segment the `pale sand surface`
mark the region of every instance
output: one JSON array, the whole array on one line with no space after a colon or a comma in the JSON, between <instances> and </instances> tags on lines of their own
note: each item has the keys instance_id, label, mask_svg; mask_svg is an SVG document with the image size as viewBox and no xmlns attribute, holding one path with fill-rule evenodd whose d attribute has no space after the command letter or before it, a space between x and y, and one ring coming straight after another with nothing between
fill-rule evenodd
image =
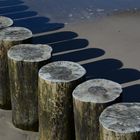
<instances>
[{"instance_id":1,"label":"pale sand surface","mask_svg":"<svg viewBox=\"0 0 140 140\"><path fill-rule=\"evenodd\" d=\"M11 113L11 111L0 110L0 140L38 140L38 134L34 132L24 131L21 130L16 128L13 126L11 118L12 118Z\"/></svg>"},{"instance_id":2,"label":"pale sand surface","mask_svg":"<svg viewBox=\"0 0 140 140\"><path fill-rule=\"evenodd\" d=\"M78 33L80 38L84 38L88 40L89 42L89 46L87 47L92 47L102 49L105 51L105 55L96 59L100 60L104 58L114 58L122 61L124 67L133 68L140 70L140 63L139 65L140 53L140 13L133 13L135 14L129 13L121 13L123 14L118 14L100 19L99 19L94 22L84 22L80 24L75 24L71 26L71 25L66 26L66 30L70 30L75 32Z\"/></svg>"}]
</instances>

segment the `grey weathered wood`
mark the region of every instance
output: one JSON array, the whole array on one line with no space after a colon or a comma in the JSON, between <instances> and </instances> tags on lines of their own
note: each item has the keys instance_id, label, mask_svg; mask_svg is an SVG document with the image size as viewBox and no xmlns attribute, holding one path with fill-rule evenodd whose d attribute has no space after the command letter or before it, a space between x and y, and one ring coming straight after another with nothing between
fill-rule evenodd
<instances>
[{"instance_id":1,"label":"grey weathered wood","mask_svg":"<svg viewBox=\"0 0 140 140\"><path fill-rule=\"evenodd\" d=\"M12 105L12 120L14 125L19 128L27 130L38 130L38 72L41 67L49 62L52 52L52 48L50 47L51 46L38 44L38 45L25 44L21 44L13 47L8 51L8 58L9 70L10 86Z\"/></svg>"},{"instance_id":2,"label":"grey weathered wood","mask_svg":"<svg viewBox=\"0 0 140 140\"><path fill-rule=\"evenodd\" d=\"M0 35L0 108L9 109L11 109L11 100L10 95L9 82L8 69L7 52L12 46L23 43L30 43L31 41L32 36L32 32L29 30L25 28L21 27L11 27L1 30Z\"/></svg>"},{"instance_id":3,"label":"grey weathered wood","mask_svg":"<svg viewBox=\"0 0 140 140\"><path fill-rule=\"evenodd\" d=\"M5 28L8 27L12 26L13 24L13 20L10 18L4 16L0 16L0 30Z\"/></svg>"},{"instance_id":4,"label":"grey weathered wood","mask_svg":"<svg viewBox=\"0 0 140 140\"><path fill-rule=\"evenodd\" d=\"M105 109L102 113L99 119L100 123L100 127L101 133L100 131L101 137L101 139L99 140L140 140L140 103L120 103L111 106Z\"/></svg>"},{"instance_id":5,"label":"grey weathered wood","mask_svg":"<svg viewBox=\"0 0 140 140\"><path fill-rule=\"evenodd\" d=\"M119 84L112 81L107 80L103 79L94 79L85 82L76 87L76 88L73 92L73 102L74 110L75 126L76 136L76 140L98 140L99 138L99 116L104 109L109 105L114 103L115 102L119 101L122 90L120 85Z\"/></svg>"},{"instance_id":6,"label":"grey weathered wood","mask_svg":"<svg viewBox=\"0 0 140 140\"><path fill-rule=\"evenodd\" d=\"M40 135L39 133L40 140L73 140L75 139L74 128L73 107L72 100L72 92L77 85L81 83L85 79L85 75L86 71L83 67L76 63L67 61L60 61L52 63L51 63L43 67L39 72L39 120L40 128L39 126Z\"/></svg>"}]
</instances>

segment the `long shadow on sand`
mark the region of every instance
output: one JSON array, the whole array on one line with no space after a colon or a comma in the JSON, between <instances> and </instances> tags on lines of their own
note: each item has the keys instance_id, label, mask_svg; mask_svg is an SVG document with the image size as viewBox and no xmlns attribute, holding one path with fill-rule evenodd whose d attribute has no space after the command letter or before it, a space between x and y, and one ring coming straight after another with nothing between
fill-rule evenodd
<instances>
[{"instance_id":1,"label":"long shadow on sand","mask_svg":"<svg viewBox=\"0 0 140 140\"><path fill-rule=\"evenodd\" d=\"M120 60L114 59L104 59L102 60L93 62L84 64L83 66L86 68L87 72L87 80L95 78L102 78L111 80L117 82L121 84L132 82L133 82L140 79L140 71L135 69L127 68L122 68L123 64ZM124 88L123 87L122 100L124 102L140 102L140 85L135 85L131 86L128 87Z\"/></svg>"},{"instance_id":2,"label":"long shadow on sand","mask_svg":"<svg viewBox=\"0 0 140 140\"><path fill-rule=\"evenodd\" d=\"M6 16L12 18L14 21L14 26L20 26L28 28L35 34L39 33L46 32L54 31L60 29L64 27L64 24L62 23L49 23L49 18L45 17L38 16L38 13L34 11L29 11L29 7L24 4L23 1L17 0L15 0L11 2L10 0L5 0L7 1L0 2L1 5L0 10L0 15ZM6 7L2 7L2 5L4 6Z\"/></svg>"},{"instance_id":3,"label":"long shadow on sand","mask_svg":"<svg viewBox=\"0 0 140 140\"><path fill-rule=\"evenodd\" d=\"M28 9L28 6L22 5L13 5L15 6L7 7L0 8L0 15L4 14L17 12L24 11Z\"/></svg>"},{"instance_id":4,"label":"long shadow on sand","mask_svg":"<svg viewBox=\"0 0 140 140\"><path fill-rule=\"evenodd\" d=\"M3 0L5 1L0 1L0 8L5 7L17 5L23 4L24 2L20 0Z\"/></svg>"},{"instance_id":5,"label":"long shadow on sand","mask_svg":"<svg viewBox=\"0 0 140 140\"><path fill-rule=\"evenodd\" d=\"M9 1L11 0L6 0L10 9L8 8L0 8L0 14L4 15L8 15L12 18L17 20L14 20L14 26L21 26L29 28L34 34L43 33L43 35L38 35L34 37L33 38L33 43L36 44L48 44L52 46L54 55L53 54L52 60L54 61L58 61L62 60L78 62L87 60L85 61L83 65L86 68L87 72L87 79L98 78L104 78L112 80L122 84L134 81L140 79L140 71L133 69L125 68L121 68L123 67L123 63L119 60L113 58L105 59L100 59L99 61L95 61L94 58L100 57L104 55L105 51L101 49L97 48L91 48L87 47L89 44L88 40L86 39L77 38L78 34L74 32L68 31L57 31L59 29L64 28L64 24L62 23L50 23L50 19L46 17L43 17L37 16L37 12L31 11L27 11L28 7L29 6L23 5L22 6L22 1L18 0L14 0L14 3L11 2L11 7ZM124 89L123 96L123 101L140 101L140 96L139 91L140 89L140 85L133 85L135 86L128 87ZM3 2L3 5L6 6L6 3ZM93 59L93 61L88 62L88 60L90 60ZM17 2L16 6L13 4ZM56 32L51 33L51 31L55 31Z\"/></svg>"},{"instance_id":6,"label":"long shadow on sand","mask_svg":"<svg viewBox=\"0 0 140 140\"><path fill-rule=\"evenodd\" d=\"M14 26L21 26L31 29L34 34L38 33L47 32L54 31L60 29L64 27L64 24L62 23L48 23L49 21L49 19L45 17L30 17L32 18L24 19L17 20L14 22Z\"/></svg>"},{"instance_id":7,"label":"long shadow on sand","mask_svg":"<svg viewBox=\"0 0 140 140\"><path fill-rule=\"evenodd\" d=\"M14 20L18 19L27 18L33 17L37 15L37 12L31 11L20 11L22 12L14 13L4 14L4 15L13 19Z\"/></svg>"},{"instance_id":8,"label":"long shadow on sand","mask_svg":"<svg viewBox=\"0 0 140 140\"><path fill-rule=\"evenodd\" d=\"M123 101L128 102L140 102L140 84L135 84L137 85L129 86L123 89Z\"/></svg>"},{"instance_id":9,"label":"long shadow on sand","mask_svg":"<svg viewBox=\"0 0 140 140\"><path fill-rule=\"evenodd\" d=\"M82 65L87 69L87 79L98 78L103 78L112 80L117 82L121 84L127 83L130 82L137 80L139 80L140 78L140 73L139 71L135 69L125 68L120 68L124 65L123 64L121 61L114 59L104 59L102 60L93 62L86 64Z\"/></svg>"},{"instance_id":10,"label":"long shadow on sand","mask_svg":"<svg viewBox=\"0 0 140 140\"><path fill-rule=\"evenodd\" d=\"M100 56L104 55L104 51L100 49L96 48L87 48L85 49L76 51L64 54L57 55L52 57L53 62L54 61L59 61L57 60L62 61L69 61L78 62L88 60L92 58L96 58Z\"/></svg>"}]
</instances>

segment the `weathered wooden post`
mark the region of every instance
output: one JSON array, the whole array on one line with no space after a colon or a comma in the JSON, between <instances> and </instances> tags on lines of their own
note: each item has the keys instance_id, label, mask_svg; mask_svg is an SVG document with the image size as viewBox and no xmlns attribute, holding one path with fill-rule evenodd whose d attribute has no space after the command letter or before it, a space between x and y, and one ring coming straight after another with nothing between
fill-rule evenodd
<instances>
[{"instance_id":1,"label":"weathered wooden post","mask_svg":"<svg viewBox=\"0 0 140 140\"><path fill-rule=\"evenodd\" d=\"M99 117L101 113L107 106L116 102L120 99L120 97L122 90L120 85L119 84L112 81L107 80L103 79L93 79L95 80L90 80L83 83L76 87L76 88L73 92L73 102L74 110L75 126L76 136L76 140L98 140L99 138Z\"/></svg>"},{"instance_id":2,"label":"weathered wooden post","mask_svg":"<svg viewBox=\"0 0 140 140\"><path fill-rule=\"evenodd\" d=\"M0 31L0 108L9 109L11 109L11 100L10 95L9 82L8 69L7 52L12 46L23 43L30 43L31 41L32 36L32 32L29 30L25 28L21 27L11 27L4 29Z\"/></svg>"},{"instance_id":3,"label":"weathered wooden post","mask_svg":"<svg viewBox=\"0 0 140 140\"><path fill-rule=\"evenodd\" d=\"M101 139L99 140L140 140L140 103L120 103L111 106L105 109L102 113L99 119L100 123L100 131Z\"/></svg>"},{"instance_id":4,"label":"weathered wooden post","mask_svg":"<svg viewBox=\"0 0 140 140\"><path fill-rule=\"evenodd\" d=\"M11 94L12 108L12 120L14 125L19 128L26 130L33 130L37 131L38 129L38 72L41 67L45 64L48 63L49 59L51 58L52 48L47 45L43 45L39 44L37 45L25 44L21 44L13 47L8 51L8 61L9 67L10 87Z\"/></svg>"},{"instance_id":5,"label":"weathered wooden post","mask_svg":"<svg viewBox=\"0 0 140 140\"><path fill-rule=\"evenodd\" d=\"M51 63L41 68L39 72L39 125L40 123L39 130L40 131L39 138L41 140L73 140L75 139L74 128L73 107L72 100L72 92L77 85L81 83L85 79L85 75L86 71L83 67L76 63L67 61L56 61L58 62Z\"/></svg>"},{"instance_id":6,"label":"weathered wooden post","mask_svg":"<svg viewBox=\"0 0 140 140\"><path fill-rule=\"evenodd\" d=\"M4 16L0 16L0 30L5 28L8 27L12 26L13 24L13 20L10 18Z\"/></svg>"}]
</instances>

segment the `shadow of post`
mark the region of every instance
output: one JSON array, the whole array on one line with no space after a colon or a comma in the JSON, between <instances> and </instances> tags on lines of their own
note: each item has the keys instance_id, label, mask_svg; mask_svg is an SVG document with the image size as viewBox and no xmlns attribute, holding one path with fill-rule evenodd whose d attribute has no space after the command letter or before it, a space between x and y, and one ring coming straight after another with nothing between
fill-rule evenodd
<instances>
[{"instance_id":1,"label":"shadow of post","mask_svg":"<svg viewBox=\"0 0 140 140\"><path fill-rule=\"evenodd\" d=\"M3 14L6 16L13 19L14 20L16 20L24 18L28 18L33 17L37 15L37 12L31 11L22 11L17 13Z\"/></svg>"},{"instance_id":2,"label":"shadow of post","mask_svg":"<svg viewBox=\"0 0 140 140\"><path fill-rule=\"evenodd\" d=\"M0 8L5 7L13 6L23 4L24 2L20 0L3 0L5 1L0 1Z\"/></svg>"},{"instance_id":3,"label":"shadow of post","mask_svg":"<svg viewBox=\"0 0 140 140\"><path fill-rule=\"evenodd\" d=\"M101 56L104 55L105 52L103 50L95 48L87 48L85 49L76 51L64 54L56 55L52 57L52 60L55 61L69 61L78 62L87 60L92 58L96 58ZM80 44L80 47L84 47L82 45L84 44Z\"/></svg>"},{"instance_id":4,"label":"shadow of post","mask_svg":"<svg viewBox=\"0 0 140 140\"><path fill-rule=\"evenodd\" d=\"M1 1L0 4L1 4L0 11L0 15L9 17L13 19L14 21L14 26L20 26L28 28L35 34L35 33L39 33L46 32L55 31L64 27L64 24L62 23L49 23L49 18L45 17L38 16L38 13L34 11L28 11L29 7L25 5L24 5L23 1L17 0L9 1L11 0L7 0L5 1ZM4 6L6 7L1 7Z\"/></svg>"},{"instance_id":5,"label":"shadow of post","mask_svg":"<svg viewBox=\"0 0 140 140\"><path fill-rule=\"evenodd\" d=\"M15 5L17 6L6 7L0 8L0 15L4 15L4 14L17 12L24 11L28 9L28 6L22 5Z\"/></svg>"},{"instance_id":6,"label":"shadow of post","mask_svg":"<svg viewBox=\"0 0 140 140\"><path fill-rule=\"evenodd\" d=\"M140 84L135 84L137 85L130 86L123 89L123 101L126 102L140 102Z\"/></svg>"}]
</instances>

